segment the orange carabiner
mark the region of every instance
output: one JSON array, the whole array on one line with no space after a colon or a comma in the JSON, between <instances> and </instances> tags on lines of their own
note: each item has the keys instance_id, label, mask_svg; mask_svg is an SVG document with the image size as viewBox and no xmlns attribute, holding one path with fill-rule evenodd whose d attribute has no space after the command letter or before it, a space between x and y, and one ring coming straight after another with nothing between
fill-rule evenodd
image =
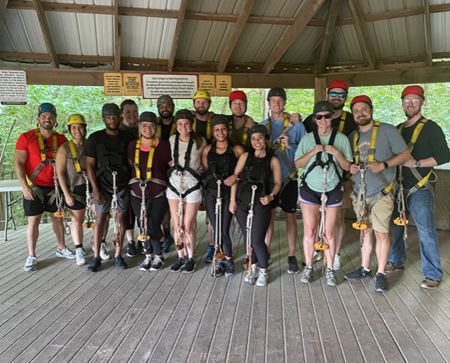
<instances>
[{"instance_id":1,"label":"orange carabiner","mask_svg":"<svg viewBox=\"0 0 450 363\"><path fill-rule=\"evenodd\" d=\"M359 230L363 230L367 228L367 225L362 222L356 221L358 222L356 222L352 224L353 228Z\"/></svg>"}]
</instances>

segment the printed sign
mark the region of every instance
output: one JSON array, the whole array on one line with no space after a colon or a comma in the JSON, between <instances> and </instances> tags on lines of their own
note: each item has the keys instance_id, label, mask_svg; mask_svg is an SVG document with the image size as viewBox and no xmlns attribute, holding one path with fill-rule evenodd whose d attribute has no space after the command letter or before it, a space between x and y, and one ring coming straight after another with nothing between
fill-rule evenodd
<instances>
[{"instance_id":1,"label":"printed sign","mask_svg":"<svg viewBox=\"0 0 450 363\"><path fill-rule=\"evenodd\" d=\"M198 79L197 75L183 74L142 74L143 98L146 99L156 99L163 94L167 94L176 99L189 99L193 97L198 88Z\"/></svg>"},{"instance_id":2,"label":"printed sign","mask_svg":"<svg viewBox=\"0 0 450 363\"><path fill-rule=\"evenodd\" d=\"M0 73L0 101L2 105L27 105L27 91L26 76L26 72L21 70L2 70Z\"/></svg>"},{"instance_id":3,"label":"printed sign","mask_svg":"<svg viewBox=\"0 0 450 363\"><path fill-rule=\"evenodd\" d=\"M231 91L232 83L232 79L230 75L217 75L216 78L216 96L223 97L227 97L230 95Z\"/></svg>"},{"instance_id":4,"label":"printed sign","mask_svg":"<svg viewBox=\"0 0 450 363\"><path fill-rule=\"evenodd\" d=\"M216 94L216 84L215 75L199 75L199 89L207 90L209 92L211 96L215 96Z\"/></svg>"},{"instance_id":5,"label":"printed sign","mask_svg":"<svg viewBox=\"0 0 450 363\"><path fill-rule=\"evenodd\" d=\"M123 76L124 95L127 96L141 96L142 94L141 81L141 75L138 73L124 73Z\"/></svg>"},{"instance_id":6,"label":"printed sign","mask_svg":"<svg viewBox=\"0 0 450 363\"><path fill-rule=\"evenodd\" d=\"M122 79L122 74L120 73L104 73L104 92L106 96L122 96L123 94Z\"/></svg>"}]
</instances>

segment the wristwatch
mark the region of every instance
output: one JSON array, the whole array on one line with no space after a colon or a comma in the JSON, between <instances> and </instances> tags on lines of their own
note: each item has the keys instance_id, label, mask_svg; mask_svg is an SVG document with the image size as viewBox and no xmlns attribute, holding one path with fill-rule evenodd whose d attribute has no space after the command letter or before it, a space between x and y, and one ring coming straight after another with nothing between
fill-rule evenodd
<instances>
[{"instance_id":1,"label":"wristwatch","mask_svg":"<svg viewBox=\"0 0 450 363\"><path fill-rule=\"evenodd\" d=\"M415 165L416 169L417 168L421 166L420 160L416 160Z\"/></svg>"},{"instance_id":2,"label":"wristwatch","mask_svg":"<svg viewBox=\"0 0 450 363\"><path fill-rule=\"evenodd\" d=\"M235 173L236 177L236 180L239 181L240 179L240 177L238 173Z\"/></svg>"}]
</instances>

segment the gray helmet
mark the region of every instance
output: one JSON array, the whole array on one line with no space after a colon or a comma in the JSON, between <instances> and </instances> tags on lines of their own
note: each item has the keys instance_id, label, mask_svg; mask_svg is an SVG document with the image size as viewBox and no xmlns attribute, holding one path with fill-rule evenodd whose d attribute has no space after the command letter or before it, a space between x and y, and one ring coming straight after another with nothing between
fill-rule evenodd
<instances>
[{"instance_id":1,"label":"gray helmet","mask_svg":"<svg viewBox=\"0 0 450 363\"><path fill-rule=\"evenodd\" d=\"M282 98L286 101L287 100L286 93L284 89L280 87L275 87L270 89L267 97L267 101L269 101L271 97L276 96L278 96Z\"/></svg>"},{"instance_id":2,"label":"gray helmet","mask_svg":"<svg viewBox=\"0 0 450 363\"><path fill-rule=\"evenodd\" d=\"M174 108L175 106L173 99L170 95L162 95L158 98L157 103L157 107L161 106L163 104L168 104L173 106Z\"/></svg>"},{"instance_id":3,"label":"gray helmet","mask_svg":"<svg viewBox=\"0 0 450 363\"><path fill-rule=\"evenodd\" d=\"M144 122L149 122L157 124L157 116L152 112L148 112L148 111L140 114L139 119L139 123Z\"/></svg>"},{"instance_id":4,"label":"gray helmet","mask_svg":"<svg viewBox=\"0 0 450 363\"><path fill-rule=\"evenodd\" d=\"M210 127L211 131L216 125L223 124L229 127L230 123L226 116L221 114L215 114L211 119Z\"/></svg>"},{"instance_id":5,"label":"gray helmet","mask_svg":"<svg viewBox=\"0 0 450 363\"><path fill-rule=\"evenodd\" d=\"M332 114L334 113L334 109L332 104L330 102L326 101L320 101L315 104L313 112L315 116L318 112L324 112L326 111Z\"/></svg>"},{"instance_id":6,"label":"gray helmet","mask_svg":"<svg viewBox=\"0 0 450 363\"><path fill-rule=\"evenodd\" d=\"M114 103L106 103L102 108L102 117L113 116L119 116L121 115L121 111L118 105Z\"/></svg>"},{"instance_id":7,"label":"gray helmet","mask_svg":"<svg viewBox=\"0 0 450 363\"><path fill-rule=\"evenodd\" d=\"M194 121L194 117L191 111L190 111L186 109L182 109L178 111L177 111L175 115L174 120L175 124L178 120L183 119L188 119L192 124Z\"/></svg>"},{"instance_id":8,"label":"gray helmet","mask_svg":"<svg viewBox=\"0 0 450 363\"><path fill-rule=\"evenodd\" d=\"M256 133L262 133L268 141L270 139L270 135L268 130L266 126L260 124L256 124L248 130L248 138L251 138L252 135Z\"/></svg>"}]
</instances>

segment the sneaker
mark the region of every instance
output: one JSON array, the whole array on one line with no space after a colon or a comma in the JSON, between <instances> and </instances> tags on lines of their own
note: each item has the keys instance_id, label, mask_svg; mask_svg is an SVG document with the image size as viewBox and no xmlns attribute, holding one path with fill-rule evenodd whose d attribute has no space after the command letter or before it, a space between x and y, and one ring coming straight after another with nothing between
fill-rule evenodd
<instances>
[{"instance_id":1,"label":"sneaker","mask_svg":"<svg viewBox=\"0 0 450 363\"><path fill-rule=\"evenodd\" d=\"M341 267L341 259L340 255L336 253L334 258L333 269L334 271L335 269L335 271L340 269Z\"/></svg>"},{"instance_id":2,"label":"sneaker","mask_svg":"<svg viewBox=\"0 0 450 363\"><path fill-rule=\"evenodd\" d=\"M312 262L313 264L323 259L323 251L321 250L314 250L313 258Z\"/></svg>"},{"instance_id":3,"label":"sneaker","mask_svg":"<svg viewBox=\"0 0 450 363\"><path fill-rule=\"evenodd\" d=\"M179 272L184 265L185 263L185 258L183 258L179 257L175 263L172 266L170 270L172 272Z\"/></svg>"},{"instance_id":4,"label":"sneaker","mask_svg":"<svg viewBox=\"0 0 450 363\"><path fill-rule=\"evenodd\" d=\"M102 241L100 251L100 256L101 260L110 260L109 249L106 243Z\"/></svg>"},{"instance_id":5,"label":"sneaker","mask_svg":"<svg viewBox=\"0 0 450 363\"><path fill-rule=\"evenodd\" d=\"M288 267L289 265L287 272L291 274L296 274L300 272L300 271L297 260L295 256L289 256L288 259Z\"/></svg>"},{"instance_id":6,"label":"sneaker","mask_svg":"<svg viewBox=\"0 0 450 363\"><path fill-rule=\"evenodd\" d=\"M121 255L119 255L114 257L114 265L120 270L124 270L128 267L127 264Z\"/></svg>"},{"instance_id":7,"label":"sneaker","mask_svg":"<svg viewBox=\"0 0 450 363\"><path fill-rule=\"evenodd\" d=\"M101 258L97 257L94 257L91 261L87 269L88 272L96 272L100 269L101 265Z\"/></svg>"},{"instance_id":8,"label":"sneaker","mask_svg":"<svg viewBox=\"0 0 450 363\"><path fill-rule=\"evenodd\" d=\"M137 251L136 246L134 241L129 241L127 247L127 256L130 257L136 257L137 255Z\"/></svg>"},{"instance_id":9,"label":"sneaker","mask_svg":"<svg viewBox=\"0 0 450 363\"><path fill-rule=\"evenodd\" d=\"M191 258L189 258L184 265L183 270L184 273L193 273L195 270L196 265L194 260Z\"/></svg>"},{"instance_id":10,"label":"sneaker","mask_svg":"<svg viewBox=\"0 0 450 363\"><path fill-rule=\"evenodd\" d=\"M268 276L269 278L268 272L266 272L260 271L258 278L256 282L256 286L266 286L268 283Z\"/></svg>"},{"instance_id":11,"label":"sneaker","mask_svg":"<svg viewBox=\"0 0 450 363\"><path fill-rule=\"evenodd\" d=\"M436 289L438 286L440 282L439 280L429 279L431 278L425 278L421 283L420 287L426 289Z\"/></svg>"},{"instance_id":12,"label":"sneaker","mask_svg":"<svg viewBox=\"0 0 450 363\"><path fill-rule=\"evenodd\" d=\"M207 263L211 263L213 261L215 248L214 247L213 245L209 245L207 252L207 257L206 255L205 262Z\"/></svg>"},{"instance_id":13,"label":"sneaker","mask_svg":"<svg viewBox=\"0 0 450 363\"><path fill-rule=\"evenodd\" d=\"M330 286L337 286L336 272L332 269L327 268L326 271L326 275L327 285Z\"/></svg>"},{"instance_id":14,"label":"sneaker","mask_svg":"<svg viewBox=\"0 0 450 363\"><path fill-rule=\"evenodd\" d=\"M147 256L141 265L139 269L142 271L148 271L150 269L152 262L152 256Z\"/></svg>"},{"instance_id":15,"label":"sneaker","mask_svg":"<svg viewBox=\"0 0 450 363\"><path fill-rule=\"evenodd\" d=\"M391 262L389 262L386 264L385 271L386 272L403 271L405 267L403 266L398 266Z\"/></svg>"},{"instance_id":16,"label":"sneaker","mask_svg":"<svg viewBox=\"0 0 450 363\"><path fill-rule=\"evenodd\" d=\"M224 272L224 261L220 260L216 260L215 265L215 272L213 276L216 277L218 277L223 276Z\"/></svg>"},{"instance_id":17,"label":"sneaker","mask_svg":"<svg viewBox=\"0 0 450 363\"><path fill-rule=\"evenodd\" d=\"M164 265L164 258L162 257L155 256L151 265L150 271L159 271Z\"/></svg>"},{"instance_id":18,"label":"sneaker","mask_svg":"<svg viewBox=\"0 0 450 363\"><path fill-rule=\"evenodd\" d=\"M313 275L313 271L312 266L306 266L303 271L301 279L301 282L305 283L309 283Z\"/></svg>"},{"instance_id":19,"label":"sneaker","mask_svg":"<svg viewBox=\"0 0 450 363\"><path fill-rule=\"evenodd\" d=\"M26 261L25 265L24 266L24 270L28 272L33 271L35 271L37 268L37 258L33 256L29 256Z\"/></svg>"},{"instance_id":20,"label":"sneaker","mask_svg":"<svg viewBox=\"0 0 450 363\"><path fill-rule=\"evenodd\" d=\"M251 278L248 274L248 271L245 271L245 275L244 282L251 284L249 285L254 285L258 277L258 275L255 268L254 270L252 267L252 273Z\"/></svg>"},{"instance_id":21,"label":"sneaker","mask_svg":"<svg viewBox=\"0 0 450 363\"><path fill-rule=\"evenodd\" d=\"M76 255L69 249L67 247L60 251L58 248L56 251L56 257L63 257L69 259L76 259Z\"/></svg>"},{"instance_id":22,"label":"sneaker","mask_svg":"<svg viewBox=\"0 0 450 363\"><path fill-rule=\"evenodd\" d=\"M85 252L83 248L77 248L76 251L76 262L78 266L81 266L86 264L85 257Z\"/></svg>"},{"instance_id":23,"label":"sneaker","mask_svg":"<svg viewBox=\"0 0 450 363\"><path fill-rule=\"evenodd\" d=\"M354 271L346 274L344 276L345 279L349 281L353 281L365 279L371 279L372 277L372 275L371 270L367 271L361 265L361 267Z\"/></svg>"},{"instance_id":24,"label":"sneaker","mask_svg":"<svg viewBox=\"0 0 450 363\"><path fill-rule=\"evenodd\" d=\"M387 292L388 290L388 284L387 277L385 274L381 273L377 273L376 276L376 280L375 291L380 292Z\"/></svg>"},{"instance_id":25,"label":"sneaker","mask_svg":"<svg viewBox=\"0 0 450 363\"><path fill-rule=\"evenodd\" d=\"M235 273L234 261L232 259L228 259L224 262L225 268L225 276L230 277L228 276L233 276Z\"/></svg>"},{"instance_id":26,"label":"sneaker","mask_svg":"<svg viewBox=\"0 0 450 363\"><path fill-rule=\"evenodd\" d=\"M171 245L174 244L174 240L172 236L170 235L166 238L165 239L163 249L163 253L167 253L169 250Z\"/></svg>"}]
</instances>

